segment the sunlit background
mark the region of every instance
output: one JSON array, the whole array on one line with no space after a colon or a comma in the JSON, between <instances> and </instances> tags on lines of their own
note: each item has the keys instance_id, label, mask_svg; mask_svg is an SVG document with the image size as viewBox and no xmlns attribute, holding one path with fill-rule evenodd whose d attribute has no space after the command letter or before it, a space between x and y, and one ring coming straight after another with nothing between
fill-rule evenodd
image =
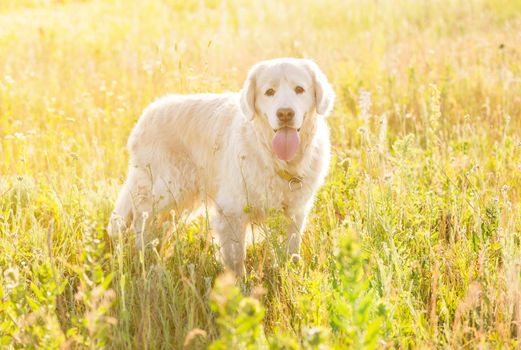
<instances>
[{"instance_id":1,"label":"sunlit background","mask_svg":"<svg viewBox=\"0 0 521 350\"><path fill-rule=\"evenodd\" d=\"M373 0L369 1L111 0L104 1L0 0L0 346L10 348L178 348L251 349L388 348L518 347L521 334L521 207L521 2L512 0ZM225 277L217 280L223 269L215 259L206 219L191 224L167 222L157 233L161 240L142 256L133 251L131 241L110 245L103 231L127 167L126 138L144 107L158 97L170 93L239 91L249 67L259 60L281 56L312 57L327 74L338 96L330 122L334 157L328 181L319 196L304 237L302 266L287 263L277 216L263 227L267 239L249 250L248 280L237 286Z\"/></svg>"}]
</instances>

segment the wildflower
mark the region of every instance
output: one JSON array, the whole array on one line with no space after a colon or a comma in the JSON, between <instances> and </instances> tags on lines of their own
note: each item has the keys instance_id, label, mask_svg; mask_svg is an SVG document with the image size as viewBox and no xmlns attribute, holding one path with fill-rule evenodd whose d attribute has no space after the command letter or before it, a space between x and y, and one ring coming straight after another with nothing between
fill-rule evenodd
<instances>
[{"instance_id":1,"label":"wildflower","mask_svg":"<svg viewBox=\"0 0 521 350\"><path fill-rule=\"evenodd\" d=\"M430 84L431 90L431 97L430 104L431 110L430 119L429 117L430 126L434 132L438 129L439 125L439 121L441 117L441 108L440 101L441 99L440 92L435 84Z\"/></svg>"},{"instance_id":2,"label":"wildflower","mask_svg":"<svg viewBox=\"0 0 521 350\"><path fill-rule=\"evenodd\" d=\"M369 112L371 105L371 94L370 92L365 90L361 90L359 100L360 114L360 118L364 120L368 120L370 116Z\"/></svg>"},{"instance_id":3,"label":"wildflower","mask_svg":"<svg viewBox=\"0 0 521 350\"><path fill-rule=\"evenodd\" d=\"M381 154L385 151L386 145L386 141L387 131L388 121L387 114L385 113L381 116L380 125L380 130L378 142L378 150Z\"/></svg>"}]
</instances>

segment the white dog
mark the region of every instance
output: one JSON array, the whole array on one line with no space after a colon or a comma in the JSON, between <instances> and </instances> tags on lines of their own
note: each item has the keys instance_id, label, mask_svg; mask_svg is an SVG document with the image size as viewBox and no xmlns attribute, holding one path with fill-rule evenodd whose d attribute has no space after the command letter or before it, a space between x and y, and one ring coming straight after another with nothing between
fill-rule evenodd
<instances>
[{"instance_id":1,"label":"white dog","mask_svg":"<svg viewBox=\"0 0 521 350\"><path fill-rule=\"evenodd\" d=\"M173 95L162 98L147 107L129 137L128 146L130 156L128 176L118 197L108 230L111 236L123 231L132 217L137 245L141 246L142 230L146 227L147 217L167 208L173 208L177 213L192 212L204 202L213 208L212 228L219 243L224 264L239 276L243 275L246 248L245 239L248 224L265 216L268 209L281 209L288 219L288 253L297 258L300 250L301 234L316 191L322 184L327 173L330 159L329 133L325 118L333 107L334 93L325 76L313 61L304 59L283 58L260 62L252 67L240 93Z\"/></svg>"}]
</instances>

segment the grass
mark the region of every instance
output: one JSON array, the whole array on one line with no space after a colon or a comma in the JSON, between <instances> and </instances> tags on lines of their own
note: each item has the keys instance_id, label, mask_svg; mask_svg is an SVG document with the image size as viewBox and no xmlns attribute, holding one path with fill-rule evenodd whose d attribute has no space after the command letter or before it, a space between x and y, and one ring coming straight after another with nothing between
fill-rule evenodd
<instances>
[{"instance_id":1,"label":"grass","mask_svg":"<svg viewBox=\"0 0 521 350\"><path fill-rule=\"evenodd\" d=\"M508 0L350 1L253 2L238 0L65 1L43 0L4 0L0 2L0 338L1 348L227 349L462 348L514 348L520 346L521 328L521 35L521 2ZM330 122L334 157L327 183L321 190L304 236L302 266L288 263L281 247L281 222L275 213L263 228L267 238L249 249L247 281L237 286L215 259L206 219L193 223L171 222L160 230L161 239L142 253L133 251L131 239L124 237L111 245L103 231L126 171L125 141L144 106L165 93L239 90L249 67L259 60L279 56L313 57L330 77L338 97Z\"/></svg>"}]
</instances>

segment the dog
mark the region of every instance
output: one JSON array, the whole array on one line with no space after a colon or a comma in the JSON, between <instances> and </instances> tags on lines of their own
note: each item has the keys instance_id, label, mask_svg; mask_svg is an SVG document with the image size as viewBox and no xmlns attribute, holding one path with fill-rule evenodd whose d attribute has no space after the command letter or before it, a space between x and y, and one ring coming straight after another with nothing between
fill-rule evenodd
<instances>
[{"instance_id":1,"label":"dog","mask_svg":"<svg viewBox=\"0 0 521 350\"><path fill-rule=\"evenodd\" d=\"M211 226L220 247L220 255L225 267L232 270L239 277L245 274L246 236L248 225L254 220L262 220L270 209L280 209L287 219L287 251L291 257L298 260L301 243L301 234L316 193L323 183L328 171L330 159L330 145L329 130L325 120L332 110L335 94L325 75L313 61L307 59L280 58L259 62L251 68L241 91L237 93L170 95L159 99L145 109L128 138L129 163L128 175L118 197L107 230L113 237L125 231L132 224L137 246L141 248L143 233L150 221L148 217L169 208L177 213L193 212L204 203L212 209Z\"/></svg>"}]
</instances>

